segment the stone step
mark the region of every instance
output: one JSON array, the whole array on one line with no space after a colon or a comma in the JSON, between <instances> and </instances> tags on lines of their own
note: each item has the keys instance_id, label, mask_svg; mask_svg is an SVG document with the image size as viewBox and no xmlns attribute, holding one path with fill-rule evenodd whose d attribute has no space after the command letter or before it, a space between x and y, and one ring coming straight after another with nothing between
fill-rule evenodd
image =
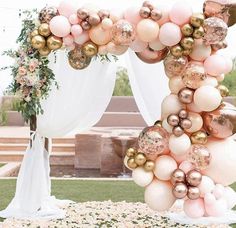
<instances>
[{"instance_id":1,"label":"stone step","mask_svg":"<svg viewBox=\"0 0 236 228\"><path fill-rule=\"evenodd\" d=\"M26 144L8 144L0 143L0 151L6 151L4 152L11 151L24 151L26 150L28 145ZM55 152L74 152L75 150L75 145L71 144L53 144L52 151Z\"/></svg>"},{"instance_id":2,"label":"stone step","mask_svg":"<svg viewBox=\"0 0 236 228\"><path fill-rule=\"evenodd\" d=\"M16 169L19 169L21 163L19 162L10 162L8 163L2 167L0 169L0 177L6 177L11 176L12 173L15 172Z\"/></svg>"},{"instance_id":3,"label":"stone step","mask_svg":"<svg viewBox=\"0 0 236 228\"><path fill-rule=\"evenodd\" d=\"M25 138L23 137L24 138L8 137L0 137L0 143L4 143L5 145L5 143L13 144L17 143L15 144L28 144L29 142L29 138ZM75 138L54 138L53 140L52 138L52 143L55 144L75 144Z\"/></svg>"},{"instance_id":4,"label":"stone step","mask_svg":"<svg viewBox=\"0 0 236 228\"><path fill-rule=\"evenodd\" d=\"M53 165L74 165L74 161L75 153L73 152L64 152L66 153L60 152L52 152L50 156L50 164ZM0 163L19 162L21 162L23 158L24 154L25 153L21 151L19 152L14 151L4 152L0 151Z\"/></svg>"},{"instance_id":5,"label":"stone step","mask_svg":"<svg viewBox=\"0 0 236 228\"><path fill-rule=\"evenodd\" d=\"M105 112L101 119L100 120L95 126L96 127L143 127L147 126L147 125L144 120L140 113L132 112Z\"/></svg>"}]
</instances>

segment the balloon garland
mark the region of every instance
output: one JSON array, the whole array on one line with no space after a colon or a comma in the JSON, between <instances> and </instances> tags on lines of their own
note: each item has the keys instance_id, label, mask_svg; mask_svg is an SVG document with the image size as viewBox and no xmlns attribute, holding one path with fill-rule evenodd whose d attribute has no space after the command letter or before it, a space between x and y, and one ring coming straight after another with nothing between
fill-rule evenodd
<instances>
[{"instance_id":1,"label":"balloon garland","mask_svg":"<svg viewBox=\"0 0 236 228\"><path fill-rule=\"evenodd\" d=\"M63 47L69 50L68 57L69 64L75 69L83 69L89 66L91 59L97 56L122 55L130 48L135 52L138 58L147 63L156 63L163 60L165 71L168 78L171 94L162 101L162 117L155 124L144 129L139 136L136 148L128 149L124 162L127 167L132 170L132 175L135 183L145 188L145 201L153 209L159 211L169 210L177 199L184 199L184 211L189 217L198 218L205 216L223 216L229 209L233 208L236 202L233 189L226 187L236 181L236 143L232 136L236 131L236 108L226 102L222 102L222 98L228 95L227 87L217 85L232 68L232 61L221 56L217 51L227 47L225 40L228 28L227 24L229 5L220 3L220 1L213 0L204 2L203 13L193 13L191 7L184 2L176 2L170 10L162 6L156 6L153 2L145 1L139 8L133 7L128 9L124 12L109 11L88 7L76 8L68 1L62 1L58 7L46 7L41 10L38 16L40 23L30 34L31 46L43 57Z\"/></svg>"}]
</instances>

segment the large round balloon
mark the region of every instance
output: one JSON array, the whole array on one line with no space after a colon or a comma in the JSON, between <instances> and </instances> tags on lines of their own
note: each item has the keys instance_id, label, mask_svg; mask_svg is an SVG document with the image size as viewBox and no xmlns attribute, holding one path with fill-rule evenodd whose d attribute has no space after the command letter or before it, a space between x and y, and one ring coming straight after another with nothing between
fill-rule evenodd
<instances>
[{"instance_id":1,"label":"large round balloon","mask_svg":"<svg viewBox=\"0 0 236 228\"><path fill-rule=\"evenodd\" d=\"M145 194L145 201L151 209L158 211L164 211L170 209L174 203L176 199L172 193L172 185L168 182L156 180L154 180L151 184L146 187Z\"/></svg>"},{"instance_id":2,"label":"large round balloon","mask_svg":"<svg viewBox=\"0 0 236 228\"><path fill-rule=\"evenodd\" d=\"M169 135L167 131L163 128L158 126L152 126L150 127L146 127L140 134L138 140L138 150L143 153L150 158L155 159L158 155L168 151L168 147Z\"/></svg>"},{"instance_id":3,"label":"large round balloon","mask_svg":"<svg viewBox=\"0 0 236 228\"><path fill-rule=\"evenodd\" d=\"M218 138L226 138L232 135L232 134L236 133L236 107L226 102L225 102L220 105L220 107L215 110L211 112L207 112L203 114L204 126L208 133L212 136Z\"/></svg>"},{"instance_id":4,"label":"large round balloon","mask_svg":"<svg viewBox=\"0 0 236 228\"><path fill-rule=\"evenodd\" d=\"M227 186L233 184L236 180L236 144L235 137L233 136L223 140L209 140L209 141L206 145L206 146L209 150L211 154L211 161L209 165L206 170L203 171L203 173L213 179L215 183L223 184L223 185Z\"/></svg>"}]
</instances>

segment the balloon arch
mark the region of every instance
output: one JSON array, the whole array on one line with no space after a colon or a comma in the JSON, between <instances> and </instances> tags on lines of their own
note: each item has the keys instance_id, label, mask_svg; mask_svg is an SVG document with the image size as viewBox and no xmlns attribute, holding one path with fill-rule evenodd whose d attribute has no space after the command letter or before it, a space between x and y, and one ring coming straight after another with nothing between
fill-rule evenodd
<instances>
[{"instance_id":1,"label":"balloon arch","mask_svg":"<svg viewBox=\"0 0 236 228\"><path fill-rule=\"evenodd\" d=\"M5 53L16 59L16 64L11 68L14 79L9 89L21 98L19 109L26 120L31 120L32 130L36 130L35 121L35 116L42 114L41 99L47 98L52 84L57 85L53 71L49 67L48 54L62 48L68 50L68 62L74 69L81 70L88 67L93 57L98 61L111 61L131 48L142 61L152 64L163 61L171 92L162 102L162 116L154 125L144 129L139 136L136 148L130 148L127 152L124 162L127 167L132 170L132 175L135 183L145 188L145 201L153 210L162 211L170 209L177 199L184 199L184 211L190 218L200 218L204 216L222 216L235 206L235 192L228 186L236 181L236 144L232 135L236 132L235 125L236 110L234 106L222 101L222 97L229 95L226 87L218 84L224 79L224 75L232 70L232 60L222 57L217 51L227 47L225 40L228 28L227 24L229 5L223 5L217 2L206 1L203 8L203 12L193 13L191 7L184 2L178 2L173 5L170 10L146 1L139 7L132 7L121 13L105 10L101 10L91 7L76 8L67 1L63 1L58 7L51 7L47 6L38 13L38 21L30 12L24 21L22 31L18 39L20 46L17 51L10 51Z\"/></svg>"}]
</instances>

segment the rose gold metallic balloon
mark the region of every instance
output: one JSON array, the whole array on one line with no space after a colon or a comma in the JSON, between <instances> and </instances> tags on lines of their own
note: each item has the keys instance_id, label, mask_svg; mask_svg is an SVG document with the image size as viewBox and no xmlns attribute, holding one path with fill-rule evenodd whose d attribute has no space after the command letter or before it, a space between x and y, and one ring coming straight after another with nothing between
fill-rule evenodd
<instances>
[{"instance_id":1,"label":"rose gold metallic balloon","mask_svg":"<svg viewBox=\"0 0 236 228\"><path fill-rule=\"evenodd\" d=\"M225 102L220 105L220 107L213 111L212 112L204 113L203 114L204 127L207 132L212 136L218 138L222 138L220 139L226 138L236 133L236 107L226 102Z\"/></svg>"},{"instance_id":2,"label":"rose gold metallic balloon","mask_svg":"<svg viewBox=\"0 0 236 228\"><path fill-rule=\"evenodd\" d=\"M85 20L89 15L89 10L88 10L84 8L80 8L79 10L78 8L77 15L80 19Z\"/></svg>"},{"instance_id":3,"label":"rose gold metallic balloon","mask_svg":"<svg viewBox=\"0 0 236 228\"><path fill-rule=\"evenodd\" d=\"M101 21L100 16L98 14L94 13L95 14L90 14L88 20L89 24L93 26L94 26L98 25Z\"/></svg>"},{"instance_id":4,"label":"rose gold metallic balloon","mask_svg":"<svg viewBox=\"0 0 236 228\"><path fill-rule=\"evenodd\" d=\"M179 115L172 114L168 116L167 121L169 125L174 126L178 126L178 125L180 121L179 117L177 116Z\"/></svg>"},{"instance_id":5,"label":"rose gold metallic balloon","mask_svg":"<svg viewBox=\"0 0 236 228\"><path fill-rule=\"evenodd\" d=\"M221 19L216 17L211 17L205 20L203 25L205 33L203 39L207 46L208 45L215 44L220 42L224 40L227 34L228 27L226 23Z\"/></svg>"},{"instance_id":6,"label":"rose gold metallic balloon","mask_svg":"<svg viewBox=\"0 0 236 228\"><path fill-rule=\"evenodd\" d=\"M180 169L177 169L172 173L171 178L171 182L174 186L176 183L180 183L185 182L186 175L185 175L184 171Z\"/></svg>"},{"instance_id":7,"label":"rose gold metallic balloon","mask_svg":"<svg viewBox=\"0 0 236 228\"><path fill-rule=\"evenodd\" d=\"M151 11L148 7L144 7L144 6L140 9L139 13L142 18L149 18L150 17Z\"/></svg>"},{"instance_id":8,"label":"rose gold metallic balloon","mask_svg":"<svg viewBox=\"0 0 236 228\"><path fill-rule=\"evenodd\" d=\"M181 76L184 71L188 63L188 58L186 56L178 57L180 58L175 57L172 55L168 55L164 60L164 65L166 74L170 77L175 76Z\"/></svg>"},{"instance_id":9,"label":"rose gold metallic balloon","mask_svg":"<svg viewBox=\"0 0 236 228\"><path fill-rule=\"evenodd\" d=\"M148 7L150 10L154 10L154 8L153 4L149 1L144 1L143 4L144 7Z\"/></svg>"},{"instance_id":10,"label":"rose gold metallic balloon","mask_svg":"<svg viewBox=\"0 0 236 228\"><path fill-rule=\"evenodd\" d=\"M200 196L200 189L198 187L194 187L190 186L189 188L188 186L188 190L187 197L191 200L195 200L199 198Z\"/></svg>"},{"instance_id":11,"label":"rose gold metallic balloon","mask_svg":"<svg viewBox=\"0 0 236 228\"><path fill-rule=\"evenodd\" d=\"M184 88L180 90L178 94L179 99L182 103L187 104L188 104L192 103L193 99L194 91L192 89L186 88Z\"/></svg>"},{"instance_id":12,"label":"rose gold metallic balloon","mask_svg":"<svg viewBox=\"0 0 236 228\"><path fill-rule=\"evenodd\" d=\"M169 51L168 52L168 48L164 48L164 49L159 51L155 51L150 48L148 48L142 52L136 52L137 57L141 60L146 63L152 64L162 61L167 55Z\"/></svg>"},{"instance_id":13,"label":"rose gold metallic balloon","mask_svg":"<svg viewBox=\"0 0 236 228\"><path fill-rule=\"evenodd\" d=\"M120 20L114 24L111 30L112 38L113 42L117 45L130 45L135 38L136 33L135 30L134 26L132 24L125 20Z\"/></svg>"},{"instance_id":14,"label":"rose gold metallic balloon","mask_svg":"<svg viewBox=\"0 0 236 228\"><path fill-rule=\"evenodd\" d=\"M188 172L186 178L187 181L189 185L196 187L200 184L202 180L202 176L200 172L196 170L192 170Z\"/></svg>"},{"instance_id":15,"label":"rose gold metallic balloon","mask_svg":"<svg viewBox=\"0 0 236 228\"><path fill-rule=\"evenodd\" d=\"M207 147L201 144L193 144L190 149L188 153L188 160L194 164L197 169L202 170L206 169L209 165L211 160L211 156L210 152Z\"/></svg>"},{"instance_id":16,"label":"rose gold metallic balloon","mask_svg":"<svg viewBox=\"0 0 236 228\"><path fill-rule=\"evenodd\" d=\"M206 76L205 71L203 64L195 62L191 61L193 62L189 62L184 72L183 73L182 80L183 78L183 82L187 88L196 89L200 87L203 80L205 80Z\"/></svg>"},{"instance_id":17,"label":"rose gold metallic balloon","mask_svg":"<svg viewBox=\"0 0 236 228\"><path fill-rule=\"evenodd\" d=\"M178 115L181 119L186 119L188 116L188 112L186 110L182 109L182 111L181 109Z\"/></svg>"},{"instance_id":18,"label":"rose gold metallic balloon","mask_svg":"<svg viewBox=\"0 0 236 228\"><path fill-rule=\"evenodd\" d=\"M87 30L91 29L91 27L92 27L88 21L83 21L81 22L81 26L84 30L88 31Z\"/></svg>"},{"instance_id":19,"label":"rose gold metallic balloon","mask_svg":"<svg viewBox=\"0 0 236 228\"><path fill-rule=\"evenodd\" d=\"M217 0L206 0L204 4L204 6L203 11L206 17L217 17L223 20L224 20L225 23L228 23L229 17L230 16L229 13L230 6L229 4L225 4L226 2L227 1Z\"/></svg>"},{"instance_id":20,"label":"rose gold metallic balloon","mask_svg":"<svg viewBox=\"0 0 236 228\"><path fill-rule=\"evenodd\" d=\"M168 151L169 134L168 133L164 128L157 126L152 126L150 127L146 127L140 134L138 140L138 151L144 153L147 157L148 158L156 158L158 155Z\"/></svg>"},{"instance_id":21,"label":"rose gold metallic balloon","mask_svg":"<svg viewBox=\"0 0 236 228\"><path fill-rule=\"evenodd\" d=\"M183 183L179 183L175 185L173 189L173 195L178 199L183 199L187 194L188 190L187 186Z\"/></svg>"},{"instance_id":22,"label":"rose gold metallic balloon","mask_svg":"<svg viewBox=\"0 0 236 228\"><path fill-rule=\"evenodd\" d=\"M172 133L177 137L179 137L183 135L184 134L184 130L179 126L177 126L173 128Z\"/></svg>"},{"instance_id":23,"label":"rose gold metallic balloon","mask_svg":"<svg viewBox=\"0 0 236 228\"><path fill-rule=\"evenodd\" d=\"M98 14L101 19L108 18L110 16L110 12L107 10L100 10L98 13Z\"/></svg>"},{"instance_id":24,"label":"rose gold metallic balloon","mask_svg":"<svg viewBox=\"0 0 236 228\"><path fill-rule=\"evenodd\" d=\"M184 130L189 129L192 127L192 123L191 120L187 119L183 119L182 121L181 119L180 125Z\"/></svg>"},{"instance_id":25,"label":"rose gold metallic balloon","mask_svg":"<svg viewBox=\"0 0 236 228\"><path fill-rule=\"evenodd\" d=\"M162 12L161 11L157 9L153 9L151 12L151 18L155 21L157 21L161 19L162 17Z\"/></svg>"}]
</instances>

